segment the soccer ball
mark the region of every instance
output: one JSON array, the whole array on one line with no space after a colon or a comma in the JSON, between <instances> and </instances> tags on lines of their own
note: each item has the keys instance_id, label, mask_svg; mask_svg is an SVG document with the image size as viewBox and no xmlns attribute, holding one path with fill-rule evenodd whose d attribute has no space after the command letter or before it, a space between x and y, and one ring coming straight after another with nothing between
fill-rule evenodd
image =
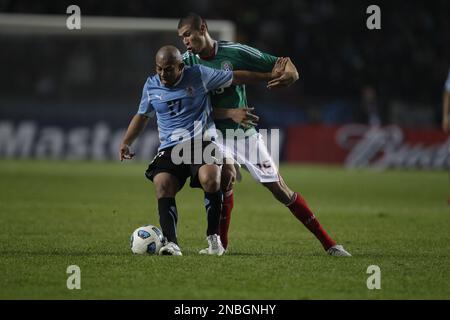
<instances>
[{"instance_id":1,"label":"soccer ball","mask_svg":"<svg viewBox=\"0 0 450 320\"><path fill-rule=\"evenodd\" d=\"M146 225L136 229L132 234L130 239L130 243L131 251L136 254L147 254L151 255L158 254L160 249L164 244L164 238L162 232L156 227L152 225Z\"/></svg>"}]
</instances>

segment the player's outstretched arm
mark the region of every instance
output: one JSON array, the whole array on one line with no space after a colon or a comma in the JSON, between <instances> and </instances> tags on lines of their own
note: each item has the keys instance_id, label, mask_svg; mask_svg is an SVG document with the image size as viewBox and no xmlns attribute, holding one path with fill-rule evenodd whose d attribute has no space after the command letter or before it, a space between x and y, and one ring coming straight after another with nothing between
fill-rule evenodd
<instances>
[{"instance_id":1,"label":"player's outstretched arm","mask_svg":"<svg viewBox=\"0 0 450 320\"><path fill-rule=\"evenodd\" d=\"M136 114L132 119L129 125L126 133L123 139L119 149L119 157L122 162L125 159L131 159L134 157L134 153L131 153L130 148L131 145L138 136L144 129L148 122L149 118L145 116L140 114Z\"/></svg>"},{"instance_id":2,"label":"player's outstretched arm","mask_svg":"<svg viewBox=\"0 0 450 320\"><path fill-rule=\"evenodd\" d=\"M233 78L232 85L239 85L254 84L260 82L267 82L277 78L281 76L283 72L280 72L274 68L271 72L257 72L253 71L241 70L233 71Z\"/></svg>"},{"instance_id":3,"label":"player's outstretched arm","mask_svg":"<svg viewBox=\"0 0 450 320\"><path fill-rule=\"evenodd\" d=\"M450 92L445 90L443 94L443 101L442 128L444 132L448 132L449 130L449 117L448 112L449 114L450 96Z\"/></svg>"},{"instance_id":4,"label":"player's outstretched arm","mask_svg":"<svg viewBox=\"0 0 450 320\"><path fill-rule=\"evenodd\" d=\"M267 87L268 88L270 89L282 87L287 87L291 85L299 79L299 74L297 68L289 57L285 57L287 58L282 58L286 61L284 69L281 73L282 74L278 77L269 81ZM278 67L275 65L274 69Z\"/></svg>"},{"instance_id":5,"label":"player's outstretched arm","mask_svg":"<svg viewBox=\"0 0 450 320\"><path fill-rule=\"evenodd\" d=\"M244 128L252 126L256 126L259 120L258 116L252 113L255 108L220 108L217 107L213 108L214 112L214 118L219 120L222 119L231 119L235 122L241 124Z\"/></svg>"}]
</instances>

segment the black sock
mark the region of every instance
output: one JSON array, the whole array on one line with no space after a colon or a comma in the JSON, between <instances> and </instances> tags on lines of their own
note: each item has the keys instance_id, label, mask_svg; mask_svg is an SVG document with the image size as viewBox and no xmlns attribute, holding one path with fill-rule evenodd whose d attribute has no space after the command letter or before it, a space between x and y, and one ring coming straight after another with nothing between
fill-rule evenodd
<instances>
[{"instance_id":1,"label":"black sock","mask_svg":"<svg viewBox=\"0 0 450 320\"><path fill-rule=\"evenodd\" d=\"M178 215L175 200L175 198L159 198L158 201L158 208L160 220L160 224L163 234L169 242L173 242L177 244L176 225L177 225Z\"/></svg>"},{"instance_id":2,"label":"black sock","mask_svg":"<svg viewBox=\"0 0 450 320\"><path fill-rule=\"evenodd\" d=\"M218 234L219 225L220 221L220 216L222 209L222 195L221 191L213 193L209 193L205 192L205 205L207 216L208 227L207 228L207 236L214 234Z\"/></svg>"}]
</instances>

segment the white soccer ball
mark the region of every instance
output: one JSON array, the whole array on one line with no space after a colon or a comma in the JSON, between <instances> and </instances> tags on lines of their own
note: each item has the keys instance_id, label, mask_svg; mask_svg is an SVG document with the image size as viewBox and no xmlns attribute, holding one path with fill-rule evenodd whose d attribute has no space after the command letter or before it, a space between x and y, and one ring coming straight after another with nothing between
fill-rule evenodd
<instances>
[{"instance_id":1,"label":"white soccer ball","mask_svg":"<svg viewBox=\"0 0 450 320\"><path fill-rule=\"evenodd\" d=\"M160 249L164 244L164 238L162 232L156 227L152 225L147 225L138 228L133 232L130 239L130 243L131 251L136 254L147 254L151 255L158 254Z\"/></svg>"}]
</instances>

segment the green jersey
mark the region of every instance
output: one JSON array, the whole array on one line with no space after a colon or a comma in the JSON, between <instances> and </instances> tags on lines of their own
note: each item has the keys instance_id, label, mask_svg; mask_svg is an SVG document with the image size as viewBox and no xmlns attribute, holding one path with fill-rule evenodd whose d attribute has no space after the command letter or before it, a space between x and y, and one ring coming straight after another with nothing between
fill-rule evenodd
<instances>
[{"instance_id":1,"label":"green jersey","mask_svg":"<svg viewBox=\"0 0 450 320\"><path fill-rule=\"evenodd\" d=\"M188 51L183 54L183 60L186 65L191 66L198 64L217 69L230 70L244 70L258 72L271 72L276 62L277 57L264 53L255 48L237 43L225 41L217 41L215 44L215 53L212 57L203 59L196 55ZM245 85L239 85L215 90L211 95L212 107L229 108L241 108L248 107ZM237 129L241 126L230 119L215 120L216 127L224 134L226 129ZM245 132L247 136L256 133L256 129L253 127Z\"/></svg>"}]
</instances>

